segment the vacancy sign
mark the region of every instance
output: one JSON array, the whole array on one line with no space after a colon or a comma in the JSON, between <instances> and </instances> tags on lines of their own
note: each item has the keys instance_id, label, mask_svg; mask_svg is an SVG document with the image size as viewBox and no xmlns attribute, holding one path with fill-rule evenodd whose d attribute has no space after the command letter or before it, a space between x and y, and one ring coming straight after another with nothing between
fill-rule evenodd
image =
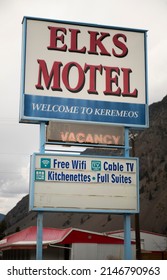
<instances>
[{"instance_id":1,"label":"vacancy sign","mask_svg":"<svg viewBox=\"0 0 167 280\"><path fill-rule=\"evenodd\" d=\"M146 31L137 29L117 28L106 26L41 19L25 17L23 21L22 68L21 102L20 107L20 122L40 123L42 121L57 120L61 120L73 122L79 122L109 124L116 124L121 126L136 127L145 127L148 125L147 100L147 88L146 41Z\"/></svg>"},{"instance_id":2,"label":"vacancy sign","mask_svg":"<svg viewBox=\"0 0 167 280\"><path fill-rule=\"evenodd\" d=\"M123 127L118 126L96 125L87 124L79 123L81 124L75 123L53 122L49 122L46 132L46 137L47 141L52 142L57 142L74 143L72 144L78 143L82 145L88 144L101 146L103 147L109 145L124 145L124 131Z\"/></svg>"},{"instance_id":3,"label":"vacancy sign","mask_svg":"<svg viewBox=\"0 0 167 280\"><path fill-rule=\"evenodd\" d=\"M100 157L74 156L50 154L33 154L32 158L31 167L30 198L30 210L47 211L87 212L98 213L135 213L139 211L138 198L139 187L137 174L138 166L138 160L135 158L116 158Z\"/></svg>"}]
</instances>

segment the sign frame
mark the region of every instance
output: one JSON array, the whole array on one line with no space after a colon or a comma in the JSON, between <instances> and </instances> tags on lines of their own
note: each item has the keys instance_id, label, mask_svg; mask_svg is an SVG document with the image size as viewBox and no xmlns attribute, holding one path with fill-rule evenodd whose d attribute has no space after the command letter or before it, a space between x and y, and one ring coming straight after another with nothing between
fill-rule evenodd
<instances>
[{"instance_id":1,"label":"sign frame","mask_svg":"<svg viewBox=\"0 0 167 280\"><path fill-rule=\"evenodd\" d=\"M20 111L20 122L27 123L35 123L46 122L53 120L72 122L96 124L113 125L136 128L144 128L148 127L148 91L147 82L148 78L147 69L147 31L139 29L123 28L101 25L85 23L81 23L66 21L28 17L24 17L23 22L22 52L21 88ZM114 95L114 101L96 100L96 98L87 100L80 98L79 99L73 98L56 96L47 96L46 91L44 89L45 95L41 96L30 92L26 92L26 84L28 84L26 76L29 68L26 68L29 60L27 55L28 47L28 24L32 21L35 23L44 23L46 22L55 24L59 24L71 27L90 28L101 31L100 29L107 31L127 32L130 34L142 34L143 39L143 63L144 67L142 77L142 87L144 94L142 93L143 102L137 103L135 99L134 102L123 102L127 98L121 96L121 100L116 101ZM73 108L74 112L57 113L49 111L50 106L58 106L62 108L63 104L67 107L69 103L71 104L68 110ZM83 112L81 114L81 108L87 108L87 111ZM34 65L30 66L30 73L32 70ZM36 107L32 108L34 103ZM37 108L39 103L41 107ZM110 111L111 116L108 116L109 112Z\"/></svg>"},{"instance_id":2,"label":"sign frame","mask_svg":"<svg viewBox=\"0 0 167 280\"><path fill-rule=\"evenodd\" d=\"M117 214L132 214L139 213L139 176L138 172L139 166L139 162L138 158L124 157L112 157L100 156L96 157L96 156L80 155L75 155L61 154L63 155L52 153L53 154L39 153L34 153L31 157L30 185L29 196L29 209L34 211L45 212L64 212L73 213L86 213ZM37 198L38 194L35 194L35 179L36 174L35 167L35 163L36 157L44 157L49 158L53 157L64 158L64 160L68 157L80 160L79 159L83 158L86 159L90 159L93 161L92 162L100 160L98 159L105 160L121 160L134 161L136 165L136 171L134 176L136 177L136 184L135 188L136 192L136 209L110 209L94 208L96 209L91 208L71 207L54 207L42 206L44 207L38 206L34 206L35 196L36 195ZM50 165L45 167L46 169L50 168ZM43 179L41 179L42 183ZM65 183L63 184L67 184L69 183ZM87 185L90 183L86 183ZM40 186L40 181L39 184Z\"/></svg>"}]
</instances>

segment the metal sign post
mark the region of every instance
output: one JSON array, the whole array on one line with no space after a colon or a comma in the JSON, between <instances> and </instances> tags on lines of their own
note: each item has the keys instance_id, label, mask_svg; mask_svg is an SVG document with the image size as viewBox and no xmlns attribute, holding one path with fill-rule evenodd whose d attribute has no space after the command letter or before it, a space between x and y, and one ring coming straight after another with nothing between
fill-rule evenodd
<instances>
[{"instance_id":1,"label":"metal sign post","mask_svg":"<svg viewBox=\"0 0 167 280\"><path fill-rule=\"evenodd\" d=\"M42 246L43 238L43 212L39 212L38 210L37 215L37 241L36 256L36 260L42 260L42 256L43 254L42 250L43 244ZM40 152L43 153L45 152L45 147L44 149L45 141L45 124L46 123L42 122L40 124Z\"/></svg>"},{"instance_id":2,"label":"metal sign post","mask_svg":"<svg viewBox=\"0 0 167 280\"><path fill-rule=\"evenodd\" d=\"M126 260L130 260L132 259L132 255L131 240L131 218L130 214L125 214L124 217L124 259Z\"/></svg>"},{"instance_id":3,"label":"metal sign post","mask_svg":"<svg viewBox=\"0 0 167 280\"><path fill-rule=\"evenodd\" d=\"M131 260L132 258L131 240L131 216L129 214L125 214L124 217L124 259L127 260ZM127 128L125 128L125 157L129 157L129 129Z\"/></svg>"},{"instance_id":4,"label":"metal sign post","mask_svg":"<svg viewBox=\"0 0 167 280\"><path fill-rule=\"evenodd\" d=\"M42 249L43 245L42 247L43 237L43 214L42 212L38 212L37 215L37 241L36 256L36 260L42 260L42 256L43 254Z\"/></svg>"}]
</instances>

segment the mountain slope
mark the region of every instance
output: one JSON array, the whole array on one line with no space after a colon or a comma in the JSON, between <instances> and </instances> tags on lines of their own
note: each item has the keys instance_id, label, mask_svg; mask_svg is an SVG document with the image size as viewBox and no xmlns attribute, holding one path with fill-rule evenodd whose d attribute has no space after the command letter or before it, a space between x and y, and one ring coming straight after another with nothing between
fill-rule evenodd
<instances>
[{"instance_id":1,"label":"mountain slope","mask_svg":"<svg viewBox=\"0 0 167 280\"><path fill-rule=\"evenodd\" d=\"M0 222L4 219L5 215L1 213L0 214Z\"/></svg>"},{"instance_id":2,"label":"mountain slope","mask_svg":"<svg viewBox=\"0 0 167 280\"><path fill-rule=\"evenodd\" d=\"M167 95L162 101L152 104L149 109L150 115L150 125L149 129L144 130L140 132L135 142L135 152L140 161L140 190L141 212L140 216L141 226L144 229L162 233L167 233Z\"/></svg>"}]
</instances>

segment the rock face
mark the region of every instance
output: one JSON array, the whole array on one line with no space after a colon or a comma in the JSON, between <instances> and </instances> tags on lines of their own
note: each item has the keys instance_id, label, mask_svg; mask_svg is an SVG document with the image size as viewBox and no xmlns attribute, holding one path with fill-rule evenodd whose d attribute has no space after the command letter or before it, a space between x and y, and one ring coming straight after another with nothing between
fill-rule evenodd
<instances>
[{"instance_id":1,"label":"rock face","mask_svg":"<svg viewBox=\"0 0 167 280\"><path fill-rule=\"evenodd\" d=\"M167 232L167 95L162 101L152 104L149 109L150 121L149 129L133 132L138 134L135 139L133 152L137 158L139 156L140 170L140 229L166 234ZM101 232L114 230L123 228L123 217L119 215L84 214L44 213L44 226L53 227L74 227ZM12 232L32 225L36 225L36 213L34 212L28 213L28 194L7 214L5 220L7 224L7 228L6 233ZM100 151L100 155L106 153L110 156L110 150L104 151ZM90 154L94 154L98 151L91 149ZM133 217L132 218L132 228L134 226Z\"/></svg>"},{"instance_id":2,"label":"rock face","mask_svg":"<svg viewBox=\"0 0 167 280\"><path fill-rule=\"evenodd\" d=\"M167 233L167 95L162 101L152 104L149 109L150 115L150 124L149 128L144 130L140 132L135 142L135 152L140 161L140 193L141 209L140 220L142 229L153 231L161 233Z\"/></svg>"},{"instance_id":3,"label":"rock face","mask_svg":"<svg viewBox=\"0 0 167 280\"><path fill-rule=\"evenodd\" d=\"M0 214L0 222L4 219L5 215L1 213Z\"/></svg>"}]
</instances>

